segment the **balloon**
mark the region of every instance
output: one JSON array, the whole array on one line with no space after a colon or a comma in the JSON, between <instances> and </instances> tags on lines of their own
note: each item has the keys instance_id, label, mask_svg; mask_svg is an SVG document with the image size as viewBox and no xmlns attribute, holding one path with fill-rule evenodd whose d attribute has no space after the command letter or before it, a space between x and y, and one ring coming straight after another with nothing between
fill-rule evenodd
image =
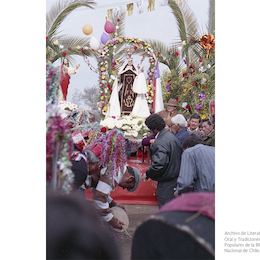
<instances>
[{"instance_id":1,"label":"balloon","mask_svg":"<svg viewBox=\"0 0 260 260\"><path fill-rule=\"evenodd\" d=\"M84 34L89 35L93 32L93 29L91 25L89 24L85 24L87 25L84 25L83 29L82 29Z\"/></svg>"},{"instance_id":2,"label":"balloon","mask_svg":"<svg viewBox=\"0 0 260 260\"><path fill-rule=\"evenodd\" d=\"M110 34L114 32L115 28L113 24L112 22L111 24L111 22L107 20L104 27L105 31Z\"/></svg>"},{"instance_id":3,"label":"balloon","mask_svg":"<svg viewBox=\"0 0 260 260\"><path fill-rule=\"evenodd\" d=\"M101 42L104 44L106 44L109 39L109 35L106 33L104 31L101 37Z\"/></svg>"},{"instance_id":4,"label":"balloon","mask_svg":"<svg viewBox=\"0 0 260 260\"><path fill-rule=\"evenodd\" d=\"M91 49L97 50L99 48L100 44L100 43L93 35L90 40L90 45Z\"/></svg>"}]
</instances>

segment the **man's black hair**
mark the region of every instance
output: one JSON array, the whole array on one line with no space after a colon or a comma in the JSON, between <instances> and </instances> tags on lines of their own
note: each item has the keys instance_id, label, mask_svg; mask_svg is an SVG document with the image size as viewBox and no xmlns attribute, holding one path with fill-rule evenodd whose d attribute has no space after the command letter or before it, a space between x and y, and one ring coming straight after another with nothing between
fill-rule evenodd
<instances>
[{"instance_id":1,"label":"man's black hair","mask_svg":"<svg viewBox=\"0 0 260 260\"><path fill-rule=\"evenodd\" d=\"M204 144L204 143L201 137L200 138L197 134L193 133L191 134L187 137L184 140L182 144L182 149L186 149L190 147L192 147L198 144Z\"/></svg>"},{"instance_id":2,"label":"man's black hair","mask_svg":"<svg viewBox=\"0 0 260 260\"><path fill-rule=\"evenodd\" d=\"M190 117L190 121L192 119L199 119L199 124L201 121L201 116L199 114L195 113Z\"/></svg>"},{"instance_id":3,"label":"man's black hair","mask_svg":"<svg viewBox=\"0 0 260 260\"><path fill-rule=\"evenodd\" d=\"M134 171L132 167L130 166L126 166L128 170L128 171L132 176L136 176L134 174Z\"/></svg>"},{"instance_id":4,"label":"man's black hair","mask_svg":"<svg viewBox=\"0 0 260 260\"><path fill-rule=\"evenodd\" d=\"M202 123L207 122L207 123L209 126L212 125L212 124L208 118L207 119L203 119L202 122Z\"/></svg>"},{"instance_id":5,"label":"man's black hair","mask_svg":"<svg viewBox=\"0 0 260 260\"><path fill-rule=\"evenodd\" d=\"M158 129L156 130L160 131L163 129L164 129L165 125L165 121L164 120L160 115L156 114L154 114L150 115L150 116L146 118L145 123L148 128L152 130Z\"/></svg>"}]
</instances>

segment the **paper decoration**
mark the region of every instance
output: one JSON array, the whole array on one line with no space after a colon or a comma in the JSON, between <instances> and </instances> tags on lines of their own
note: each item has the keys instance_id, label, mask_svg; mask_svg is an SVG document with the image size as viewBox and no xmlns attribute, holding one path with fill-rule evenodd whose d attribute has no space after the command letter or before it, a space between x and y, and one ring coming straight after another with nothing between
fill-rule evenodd
<instances>
[{"instance_id":1,"label":"paper decoration","mask_svg":"<svg viewBox=\"0 0 260 260\"><path fill-rule=\"evenodd\" d=\"M107 11L106 20L112 20L112 13L113 9L108 9Z\"/></svg>"},{"instance_id":2,"label":"paper decoration","mask_svg":"<svg viewBox=\"0 0 260 260\"><path fill-rule=\"evenodd\" d=\"M148 12L154 11L155 9L155 0L148 0Z\"/></svg>"},{"instance_id":3,"label":"paper decoration","mask_svg":"<svg viewBox=\"0 0 260 260\"><path fill-rule=\"evenodd\" d=\"M115 10L114 10L116 17L121 17L122 11L122 6L118 6L118 8L117 6Z\"/></svg>"},{"instance_id":4,"label":"paper decoration","mask_svg":"<svg viewBox=\"0 0 260 260\"><path fill-rule=\"evenodd\" d=\"M139 0L136 4L137 4L139 14L143 13L144 12L143 7L143 0Z\"/></svg>"},{"instance_id":5,"label":"paper decoration","mask_svg":"<svg viewBox=\"0 0 260 260\"><path fill-rule=\"evenodd\" d=\"M134 6L133 3L131 3L127 5L127 10L126 15L129 16L133 15L133 10Z\"/></svg>"}]
</instances>

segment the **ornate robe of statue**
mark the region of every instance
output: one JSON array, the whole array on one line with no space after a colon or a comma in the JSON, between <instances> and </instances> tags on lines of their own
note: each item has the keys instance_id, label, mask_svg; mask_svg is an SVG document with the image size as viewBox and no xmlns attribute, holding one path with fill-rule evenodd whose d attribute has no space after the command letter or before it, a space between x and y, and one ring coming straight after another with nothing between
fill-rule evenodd
<instances>
[{"instance_id":1,"label":"ornate robe of statue","mask_svg":"<svg viewBox=\"0 0 260 260\"><path fill-rule=\"evenodd\" d=\"M119 91L119 98L121 113L128 115L130 114L134 106L137 94L133 92L133 86L135 78L138 74L136 69L135 69L134 65L128 65L132 62L128 62L128 63L123 69L120 74L119 81L120 90Z\"/></svg>"},{"instance_id":2,"label":"ornate robe of statue","mask_svg":"<svg viewBox=\"0 0 260 260\"><path fill-rule=\"evenodd\" d=\"M145 93L147 93L147 86L145 78L143 72L138 73L137 68L133 63L133 59L131 57L132 52L128 49L128 59L124 63L118 73L118 78L114 80L113 88L109 104L108 110L106 114L107 117L112 116L119 117L124 114L124 115L128 115L132 114L134 116L147 118L150 115L149 108L146 100Z\"/></svg>"}]
</instances>

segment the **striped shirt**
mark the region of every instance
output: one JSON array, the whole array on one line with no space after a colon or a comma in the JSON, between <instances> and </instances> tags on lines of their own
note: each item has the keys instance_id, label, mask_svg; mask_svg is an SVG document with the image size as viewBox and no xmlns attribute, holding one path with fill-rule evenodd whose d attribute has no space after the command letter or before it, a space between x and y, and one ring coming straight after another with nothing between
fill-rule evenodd
<instances>
[{"instance_id":1,"label":"striped shirt","mask_svg":"<svg viewBox=\"0 0 260 260\"><path fill-rule=\"evenodd\" d=\"M180 171L179 176L177 180L177 186L178 194L188 191L192 190L193 185L195 184L198 191L209 191L207 192L215 191L215 147L205 145L201 144L198 144L185 150L182 155Z\"/></svg>"}]
</instances>

